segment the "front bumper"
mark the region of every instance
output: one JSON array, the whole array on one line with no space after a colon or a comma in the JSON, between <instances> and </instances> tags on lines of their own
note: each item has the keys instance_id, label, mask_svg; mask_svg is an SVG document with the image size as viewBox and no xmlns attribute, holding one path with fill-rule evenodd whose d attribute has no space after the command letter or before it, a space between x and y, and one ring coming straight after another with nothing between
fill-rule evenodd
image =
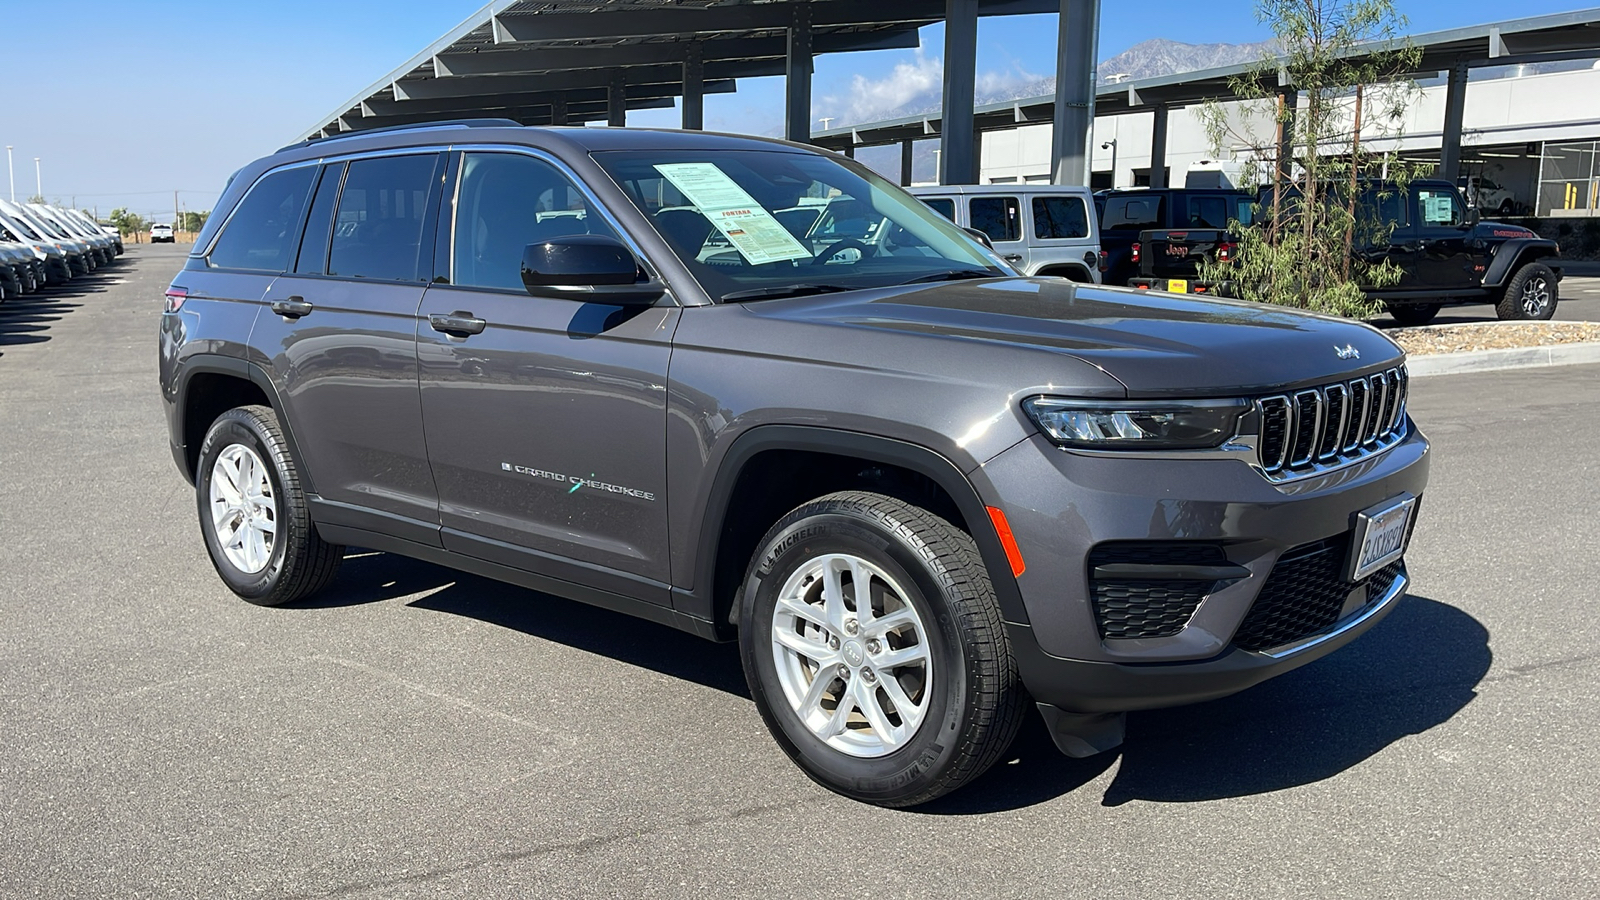
<instances>
[{"instance_id":1,"label":"front bumper","mask_svg":"<svg viewBox=\"0 0 1600 900\"><path fill-rule=\"evenodd\" d=\"M1403 569L1389 586L1312 638L1259 652L1236 647L1234 638L1285 552L1349 533L1356 514L1405 492L1420 497L1426 485L1430 447L1411 424L1406 438L1387 451L1320 475L1275 485L1240 459L1088 456L1064 452L1039 435L1004 452L974 474L987 501L1005 510L1027 568L1016 580L1029 621L1007 623L1023 680L1038 700L1075 712L1109 712L1177 705L1234 693L1331 652L1370 628L1398 602L1409 582ZM1179 632L1157 637L1103 639L1095 610L1088 561L1092 548L1107 541L1204 542L1220 545L1229 563L1250 573L1208 592Z\"/></svg>"}]
</instances>

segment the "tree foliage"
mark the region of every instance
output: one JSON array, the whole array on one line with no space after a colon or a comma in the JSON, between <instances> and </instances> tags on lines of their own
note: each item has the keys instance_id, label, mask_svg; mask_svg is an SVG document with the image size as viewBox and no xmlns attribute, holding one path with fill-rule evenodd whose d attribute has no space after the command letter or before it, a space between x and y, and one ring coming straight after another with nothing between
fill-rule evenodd
<instances>
[{"instance_id":1,"label":"tree foliage","mask_svg":"<svg viewBox=\"0 0 1600 900\"><path fill-rule=\"evenodd\" d=\"M143 218L124 207L120 207L112 210L109 216L109 220L123 236L135 235L144 230L147 224Z\"/></svg>"},{"instance_id":2,"label":"tree foliage","mask_svg":"<svg viewBox=\"0 0 1600 900\"><path fill-rule=\"evenodd\" d=\"M1350 316L1372 315L1379 305L1364 295L1361 285L1380 287L1397 282L1400 272L1381 255L1361 251L1386 243L1393 226L1378 215L1380 195L1396 188L1361 182L1363 177L1382 175L1402 186L1415 172L1390 152L1375 154L1362 144L1363 131L1396 137L1418 90L1406 75L1420 63L1421 51L1400 35L1407 21L1391 0L1256 0L1256 17L1274 30L1282 56L1269 57L1229 84L1239 102L1230 105L1208 104L1201 113L1217 155L1239 150L1253 164L1248 186L1260 189L1261 201L1250 227L1234 227L1240 242L1235 266L1210 266L1204 277L1232 280L1243 298Z\"/></svg>"},{"instance_id":3,"label":"tree foliage","mask_svg":"<svg viewBox=\"0 0 1600 900\"><path fill-rule=\"evenodd\" d=\"M203 211L186 211L181 213L179 225L179 230L190 233L198 233L204 226L210 215L210 210Z\"/></svg>"}]
</instances>

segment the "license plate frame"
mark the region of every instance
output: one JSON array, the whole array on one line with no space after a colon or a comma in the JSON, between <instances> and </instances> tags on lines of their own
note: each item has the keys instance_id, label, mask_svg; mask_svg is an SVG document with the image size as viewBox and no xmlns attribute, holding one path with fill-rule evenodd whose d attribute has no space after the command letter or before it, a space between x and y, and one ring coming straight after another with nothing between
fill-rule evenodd
<instances>
[{"instance_id":1,"label":"license plate frame","mask_svg":"<svg viewBox=\"0 0 1600 900\"><path fill-rule=\"evenodd\" d=\"M1185 279L1168 279L1166 288L1168 292L1177 293L1189 293L1189 282Z\"/></svg>"},{"instance_id":2,"label":"license plate frame","mask_svg":"<svg viewBox=\"0 0 1600 900\"><path fill-rule=\"evenodd\" d=\"M1356 514L1349 554L1345 567L1345 580L1351 582L1359 582L1403 556L1409 542L1418 498L1410 493L1402 493Z\"/></svg>"}]
</instances>

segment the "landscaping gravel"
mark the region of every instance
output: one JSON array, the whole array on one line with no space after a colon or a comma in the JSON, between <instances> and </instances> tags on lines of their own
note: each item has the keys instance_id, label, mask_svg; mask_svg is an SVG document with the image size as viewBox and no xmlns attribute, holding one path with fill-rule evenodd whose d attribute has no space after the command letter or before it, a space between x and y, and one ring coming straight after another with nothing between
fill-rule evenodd
<instances>
[{"instance_id":1,"label":"landscaping gravel","mask_svg":"<svg viewBox=\"0 0 1600 900\"><path fill-rule=\"evenodd\" d=\"M1413 356L1485 350L1547 346L1557 344L1600 342L1600 322L1583 322L1546 321L1460 324L1391 329L1384 332Z\"/></svg>"}]
</instances>

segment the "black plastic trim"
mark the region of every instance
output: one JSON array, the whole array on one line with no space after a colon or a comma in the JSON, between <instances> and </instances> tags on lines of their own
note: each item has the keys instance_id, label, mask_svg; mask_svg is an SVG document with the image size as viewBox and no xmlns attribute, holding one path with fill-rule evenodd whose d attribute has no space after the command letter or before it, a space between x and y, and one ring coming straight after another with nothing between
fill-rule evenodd
<instances>
[{"instance_id":1,"label":"black plastic trim","mask_svg":"<svg viewBox=\"0 0 1600 900\"><path fill-rule=\"evenodd\" d=\"M293 426L285 412L280 396L268 373L259 366L244 359L213 354L195 354L182 361L177 393L175 398L178 426L178 433L171 436L172 442L181 454L183 462L179 469L192 486L195 480L195 474L188 465L187 444L183 441L187 423L183 417L187 408L188 392L194 375L202 373L222 374L248 381L262 390L274 410L278 413L279 423L290 454L298 463L304 460L293 434ZM313 474L302 464L299 468L305 493L315 494Z\"/></svg>"},{"instance_id":2,"label":"black plastic trim","mask_svg":"<svg viewBox=\"0 0 1600 900\"><path fill-rule=\"evenodd\" d=\"M329 526L341 526L388 534L410 542L443 548L440 526L412 518L328 499L312 495L307 498L310 515L319 530Z\"/></svg>"}]
</instances>

